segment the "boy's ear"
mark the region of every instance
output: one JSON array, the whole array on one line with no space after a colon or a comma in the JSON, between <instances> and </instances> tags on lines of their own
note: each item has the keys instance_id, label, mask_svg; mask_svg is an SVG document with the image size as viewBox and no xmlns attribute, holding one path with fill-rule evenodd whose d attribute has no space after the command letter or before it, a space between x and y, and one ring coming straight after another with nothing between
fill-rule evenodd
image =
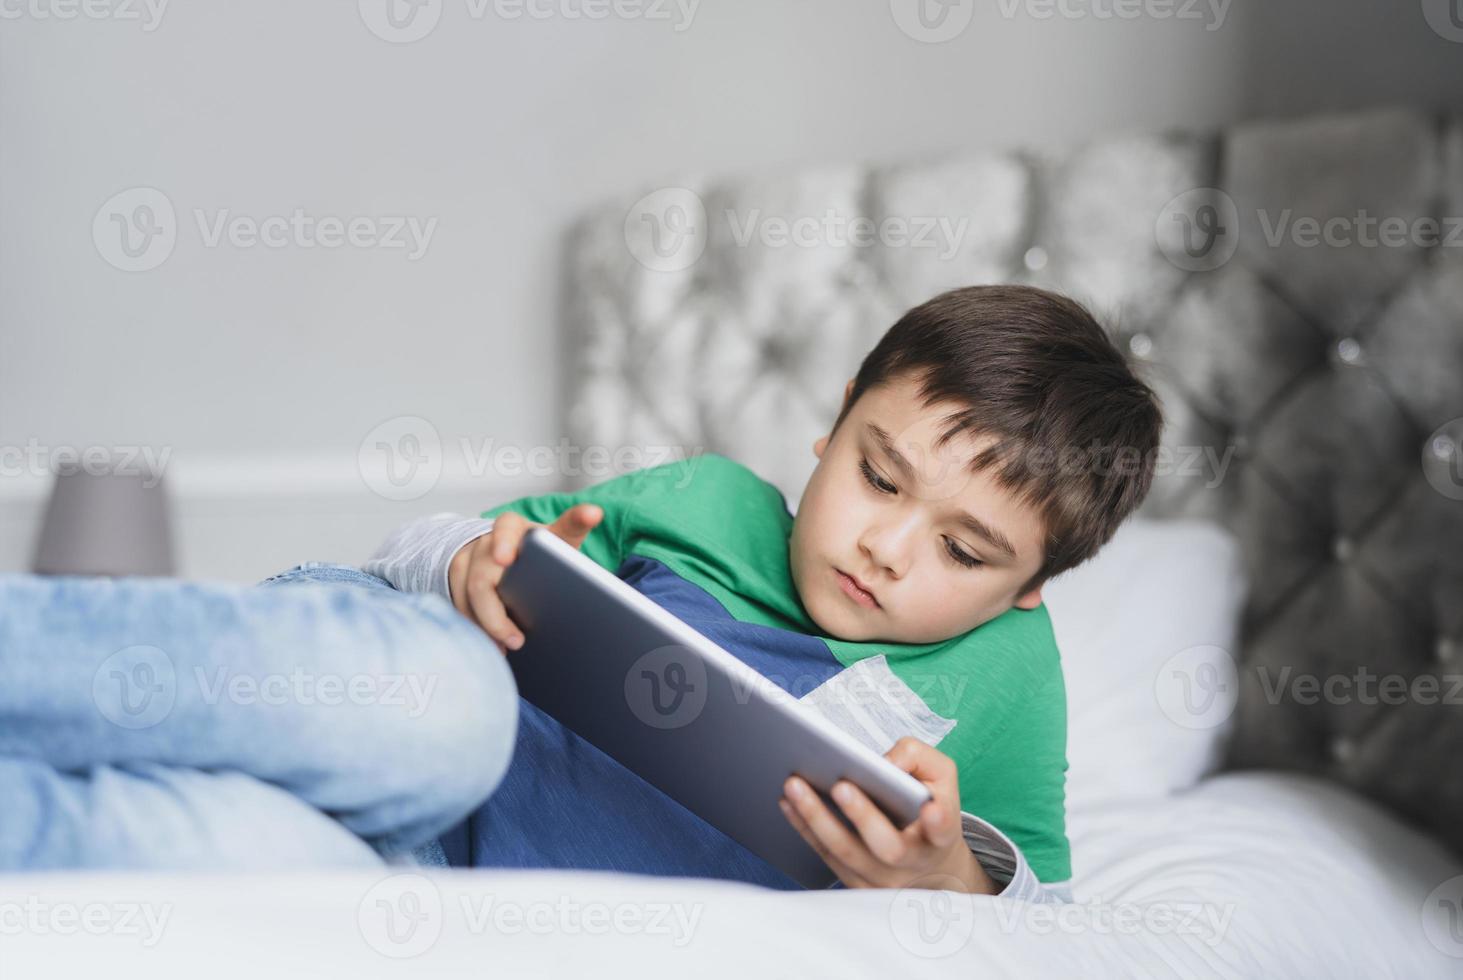
<instances>
[{"instance_id":1,"label":"boy's ear","mask_svg":"<svg viewBox=\"0 0 1463 980\"><path fill-rule=\"evenodd\" d=\"M813 448L816 457L820 458L825 450L830 437L829 434L821 437L814 443ZM840 409L840 415L846 406L854 385L854 379L850 378L846 384L843 396L843 405Z\"/></svg>"},{"instance_id":2,"label":"boy's ear","mask_svg":"<svg viewBox=\"0 0 1463 980\"><path fill-rule=\"evenodd\" d=\"M1018 596L1014 603L1015 607L1026 610L1030 610L1034 609L1041 604L1042 599L1041 592L1042 586L1039 586L1019 596Z\"/></svg>"}]
</instances>

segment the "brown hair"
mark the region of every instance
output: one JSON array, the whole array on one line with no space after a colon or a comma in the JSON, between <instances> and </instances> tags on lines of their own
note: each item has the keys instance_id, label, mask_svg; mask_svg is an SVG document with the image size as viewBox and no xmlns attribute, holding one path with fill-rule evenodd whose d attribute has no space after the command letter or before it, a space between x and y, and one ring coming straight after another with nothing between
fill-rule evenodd
<instances>
[{"instance_id":1,"label":"brown hair","mask_svg":"<svg viewBox=\"0 0 1463 980\"><path fill-rule=\"evenodd\" d=\"M864 358L834 426L834 432L865 390L912 372L925 407L948 400L967 407L945 418L949 426L937 440L937 448L961 431L996 437L994 443L971 460L973 471L996 465L995 480L1044 517L1046 552L1040 569L1020 591L1024 592L1094 556L1150 490L1163 421L1156 394L1142 381L1086 308L1072 299L1027 285L994 285L959 288L939 295L905 313Z\"/></svg>"}]
</instances>

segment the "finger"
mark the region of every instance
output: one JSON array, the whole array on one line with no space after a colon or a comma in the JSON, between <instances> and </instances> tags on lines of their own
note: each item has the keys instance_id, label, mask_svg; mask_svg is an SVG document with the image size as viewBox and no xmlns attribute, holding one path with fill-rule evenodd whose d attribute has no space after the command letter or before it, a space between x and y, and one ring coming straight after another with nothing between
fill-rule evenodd
<instances>
[{"instance_id":1,"label":"finger","mask_svg":"<svg viewBox=\"0 0 1463 980\"><path fill-rule=\"evenodd\" d=\"M604 515L603 509L597 505L585 503L577 505L564 512L549 526L550 530L576 548L580 548L590 532L602 519Z\"/></svg>"},{"instance_id":2,"label":"finger","mask_svg":"<svg viewBox=\"0 0 1463 980\"><path fill-rule=\"evenodd\" d=\"M915 827L922 838L935 848L942 849L952 846L958 838L963 836L958 816L952 816L951 811L937 801L929 801L921 809Z\"/></svg>"},{"instance_id":3,"label":"finger","mask_svg":"<svg viewBox=\"0 0 1463 980\"><path fill-rule=\"evenodd\" d=\"M835 859L863 877L872 877L877 868L876 860L862 841L841 822L838 818L821 800L811 786L799 777L793 776L784 782L784 791L811 832Z\"/></svg>"},{"instance_id":4,"label":"finger","mask_svg":"<svg viewBox=\"0 0 1463 980\"><path fill-rule=\"evenodd\" d=\"M866 795L855 784L841 779L831 790L834 801L853 823L868 850L878 860L887 865L900 866L911 857L911 841L918 841L918 835L910 837L900 832Z\"/></svg>"},{"instance_id":5,"label":"finger","mask_svg":"<svg viewBox=\"0 0 1463 980\"><path fill-rule=\"evenodd\" d=\"M951 758L933 747L913 737L904 736L886 754L886 758L928 786L934 799L944 806L959 810L958 768Z\"/></svg>"},{"instance_id":6,"label":"finger","mask_svg":"<svg viewBox=\"0 0 1463 980\"><path fill-rule=\"evenodd\" d=\"M520 648L523 642L522 632L508 615L496 589L497 579L501 577L501 570L489 563L480 563L469 571L468 594L472 617L493 640L498 643L504 653ZM495 569L499 574L493 575Z\"/></svg>"},{"instance_id":7,"label":"finger","mask_svg":"<svg viewBox=\"0 0 1463 980\"><path fill-rule=\"evenodd\" d=\"M519 545L530 524L522 515L509 511L501 514L496 518L491 535L491 559L499 565L507 567L515 559Z\"/></svg>"},{"instance_id":8,"label":"finger","mask_svg":"<svg viewBox=\"0 0 1463 980\"><path fill-rule=\"evenodd\" d=\"M870 882L851 868L844 864L828 850L807 825L787 798L783 797L779 801L779 806L785 817L803 839L844 883L856 887L868 887Z\"/></svg>"}]
</instances>

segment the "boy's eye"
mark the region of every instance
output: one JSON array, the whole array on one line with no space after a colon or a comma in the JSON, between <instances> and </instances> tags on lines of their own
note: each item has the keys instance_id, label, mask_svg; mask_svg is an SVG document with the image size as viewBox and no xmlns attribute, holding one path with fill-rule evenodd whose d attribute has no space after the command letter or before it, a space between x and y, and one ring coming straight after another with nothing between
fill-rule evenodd
<instances>
[{"instance_id":1,"label":"boy's eye","mask_svg":"<svg viewBox=\"0 0 1463 980\"><path fill-rule=\"evenodd\" d=\"M957 545L950 539L945 538L945 544L946 550L950 557L958 563L966 567L973 567L982 564L981 560L967 553Z\"/></svg>"},{"instance_id":2,"label":"boy's eye","mask_svg":"<svg viewBox=\"0 0 1463 980\"><path fill-rule=\"evenodd\" d=\"M880 477L869 464L866 457L860 457L859 467L867 483L880 493L889 494L896 492L897 488Z\"/></svg>"}]
</instances>

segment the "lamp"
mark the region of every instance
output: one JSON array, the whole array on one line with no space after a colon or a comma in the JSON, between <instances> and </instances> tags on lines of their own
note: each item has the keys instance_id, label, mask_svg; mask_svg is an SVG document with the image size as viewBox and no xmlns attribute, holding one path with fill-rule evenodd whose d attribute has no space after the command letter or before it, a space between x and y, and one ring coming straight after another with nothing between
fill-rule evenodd
<instances>
[{"instance_id":1,"label":"lamp","mask_svg":"<svg viewBox=\"0 0 1463 980\"><path fill-rule=\"evenodd\" d=\"M160 473L106 467L68 465L58 466L36 548L33 571L46 575L165 576L174 570L172 537L167 496Z\"/></svg>"}]
</instances>

